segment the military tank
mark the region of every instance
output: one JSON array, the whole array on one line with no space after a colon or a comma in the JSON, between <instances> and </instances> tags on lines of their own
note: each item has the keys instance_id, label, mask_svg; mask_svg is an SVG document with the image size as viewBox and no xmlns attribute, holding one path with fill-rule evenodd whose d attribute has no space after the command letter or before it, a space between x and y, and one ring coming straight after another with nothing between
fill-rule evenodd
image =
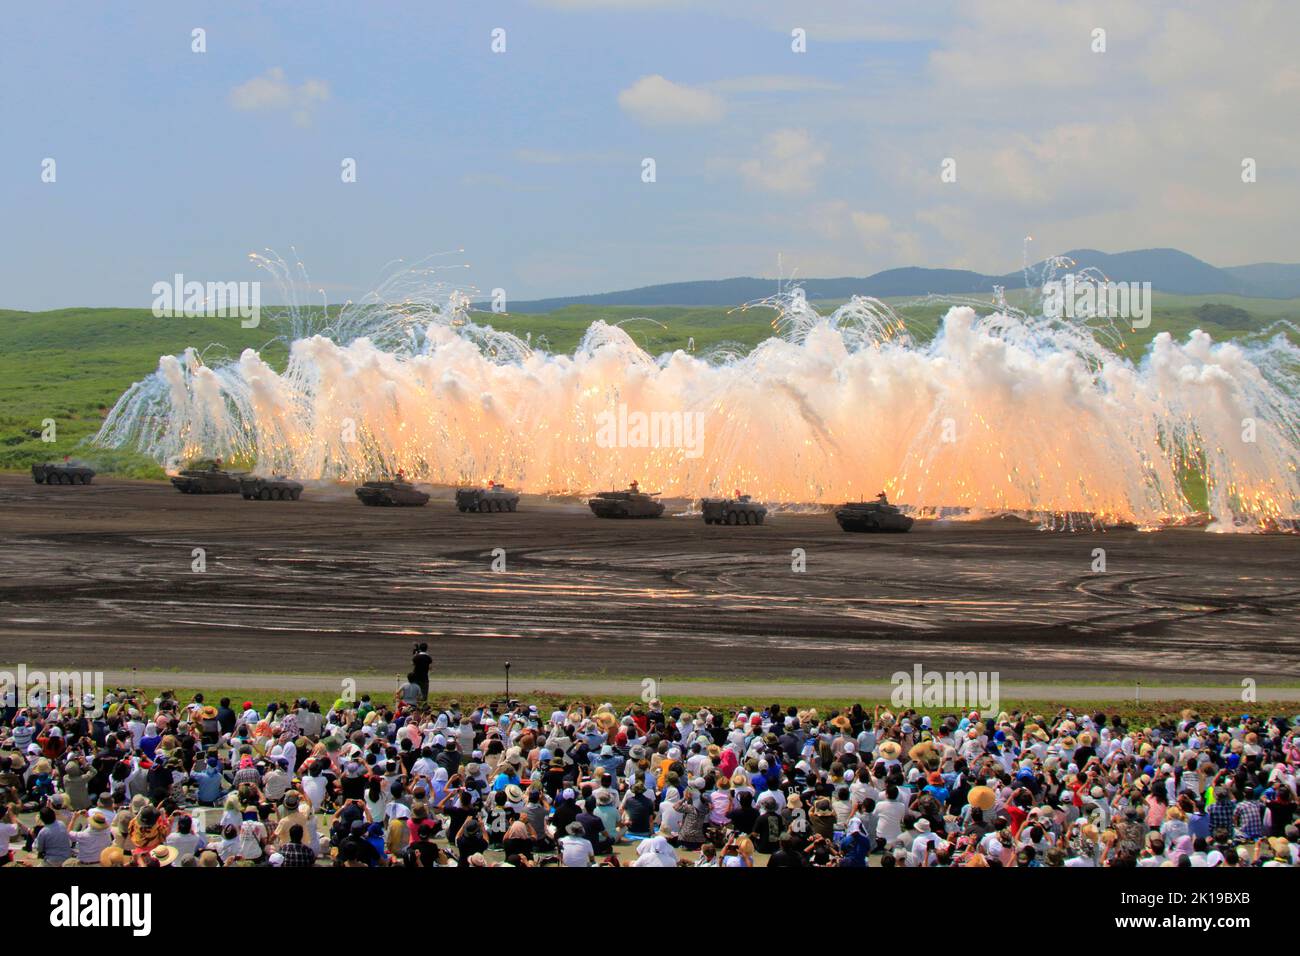
<instances>
[{"instance_id":1,"label":"military tank","mask_svg":"<svg viewBox=\"0 0 1300 956\"><path fill-rule=\"evenodd\" d=\"M654 498L658 493L640 492L637 481L633 481L627 490L600 492L589 500L589 506L597 518L656 518L662 515L665 506Z\"/></svg>"},{"instance_id":2,"label":"military tank","mask_svg":"<svg viewBox=\"0 0 1300 956\"><path fill-rule=\"evenodd\" d=\"M400 473L393 480L383 480L367 481L355 490L357 497L366 506L423 506L429 501L429 495L417 489Z\"/></svg>"},{"instance_id":3,"label":"military tank","mask_svg":"<svg viewBox=\"0 0 1300 956\"><path fill-rule=\"evenodd\" d=\"M223 469L221 459L198 461L171 478L171 482L181 493L196 494L233 494L241 492L241 480L246 476L245 472L231 472Z\"/></svg>"},{"instance_id":4,"label":"military tank","mask_svg":"<svg viewBox=\"0 0 1300 956\"><path fill-rule=\"evenodd\" d=\"M910 531L915 519L902 513L898 507L889 503L884 492L880 492L875 501L852 503L846 503L835 511L836 520L844 531L855 532L893 532L898 533Z\"/></svg>"},{"instance_id":5,"label":"military tank","mask_svg":"<svg viewBox=\"0 0 1300 956\"><path fill-rule=\"evenodd\" d=\"M469 487L457 489L455 499L459 512L516 512L520 494L509 490L503 485L491 480L485 487Z\"/></svg>"},{"instance_id":6,"label":"military tank","mask_svg":"<svg viewBox=\"0 0 1300 956\"><path fill-rule=\"evenodd\" d=\"M766 507L752 500L750 495L743 495L737 490L732 498L705 498L701 500L701 510L706 524L751 525L762 525L768 511Z\"/></svg>"},{"instance_id":7,"label":"military tank","mask_svg":"<svg viewBox=\"0 0 1300 956\"><path fill-rule=\"evenodd\" d=\"M284 476L264 477L248 475L240 479L240 490L244 500L299 500L304 485Z\"/></svg>"},{"instance_id":8,"label":"military tank","mask_svg":"<svg viewBox=\"0 0 1300 956\"><path fill-rule=\"evenodd\" d=\"M90 484L95 474L94 470L87 466L73 463L66 460L62 463L32 464L32 472L35 483L40 484Z\"/></svg>"}]
</instances>

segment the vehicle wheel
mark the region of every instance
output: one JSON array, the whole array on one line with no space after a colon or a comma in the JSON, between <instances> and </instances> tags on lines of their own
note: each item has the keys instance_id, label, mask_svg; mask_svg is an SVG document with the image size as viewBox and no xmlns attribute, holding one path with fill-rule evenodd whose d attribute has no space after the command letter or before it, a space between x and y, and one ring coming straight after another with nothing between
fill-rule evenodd
<instances>
[{"instance_id":1,"label":"vehicle wheel","mask_svg":"<svg viewBox=\"0 0 1300 956\"><path fill-rule=\"evenodd\" d=\"M271 500L272 494L271 489L263 487L258 494L259 499L264 501Z\"/></svg>"},{"instance_id":2,"label":"vehicle wheel","mask_svg":"<svg viewBox=\"0 0 1300 956\"><path fill-rule=\"evenodd\" d=\"M756 516L756 525L761 525L764 523L765 515L760 514Z\"/></svg>"},{"instance_id":3,"label":"vehicle wheel","mask_svg":"<svg viewBox=\"0 0 1300 956\"><path fill-rule=\"evenodd\" d=\"M479 507L479 513L488 513L491 509L491 502L485 500L480 502Z\"/></svg>"},{"instance_id":4,"label":"vehicle wheel","mask_svg":"<svg viewBox=\"0 0 1300 956\"><path fill-rule=\"evenodd\" d=\"M302 489L293 489L291 494L292 500L296 501L300 499Z\"/></svg>"}]
</instances>

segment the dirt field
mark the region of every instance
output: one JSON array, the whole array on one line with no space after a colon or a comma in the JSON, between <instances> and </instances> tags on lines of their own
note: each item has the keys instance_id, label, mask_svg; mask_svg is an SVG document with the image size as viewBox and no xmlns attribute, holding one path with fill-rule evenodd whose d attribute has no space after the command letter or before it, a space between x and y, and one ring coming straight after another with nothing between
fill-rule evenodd
<instances>
[{"instance_id":1,"label":"dirt field","mask_svg":"<svg viewBox=\"0 0 1300 956\"><path fill-rule=\"evenodd\" d=\"M681 676L845 681L885 676L918 663L932 669L998 669L1003 680L1292 681L1300 678L1300 537L1164 533L1048 534L1017 522L922 522L907 535L852 535L841 532L830 515L775 515L762 527L710 527L697 517L624 522L595 520L582 503L524 499L514 514L459 514L443 488L425 508L365 508L344 488L309 488L299 502L246 502L238 496L188 496L159 483L101 480L90 486L36 486L27 476L0 476L0 664L85 670L136 668L257 673L392 673L405 666L412 639L428 639L442 675L496 675L509 659L515 675ZM1107 573L1091 572L1094 548L1106 549ZM805 549L807 572L791 572L791 551ZM193 548L206 549L206 573L191 571ZM489 568L495 548L505 549L506 572Z\"/></svg>"}]
</instances>

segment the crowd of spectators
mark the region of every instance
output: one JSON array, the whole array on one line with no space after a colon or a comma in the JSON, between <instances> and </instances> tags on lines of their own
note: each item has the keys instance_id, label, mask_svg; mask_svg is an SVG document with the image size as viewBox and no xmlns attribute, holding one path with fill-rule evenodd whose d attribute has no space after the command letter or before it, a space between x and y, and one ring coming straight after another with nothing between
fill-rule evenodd
<instances>
[{"instance_id":1,"label":"crowd of spectators","mask_svg":"<svg viewBox=\"0 0 1300 956\"><path fill-rule=\"evenodd\" d=\"M250 866L1041 867L1293 867L1297 862L1296 769L1300 756L1295 717L1183 713L1143 722L1084 711L923 714L862 705L831 709L770 705L733 709L669 706L659 701L541 706L515 701L430 705L415 674L390 701L297 699L264 703L117 692L95 699L0 707L0 864L15 866Z\"/></svg>"}]
</instances>

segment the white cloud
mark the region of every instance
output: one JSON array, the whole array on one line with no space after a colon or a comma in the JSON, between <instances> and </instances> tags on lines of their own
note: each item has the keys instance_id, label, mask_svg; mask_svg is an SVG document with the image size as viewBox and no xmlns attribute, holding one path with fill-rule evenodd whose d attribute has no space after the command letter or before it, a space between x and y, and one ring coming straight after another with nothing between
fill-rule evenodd
<instances>
[{"instance_id":1,"label":"white cloud","mask_svg":"<svg viewBox=\"0 0 1300 956\"><path fill-rule=\"evenodd\" d=\"M639 121L652 126L691 125L705 125L715 123L722 119L726 110L725 101L714 92L672 82L660 75L656 74L642 77L631 86L619 93L618 100L620 107Z\"/></svg>"},{"instance_id":2,"label":"white cloud","mask_svg":"<svg viewBox=\"0 0 1300 956\"><path fill-rule=\"evenodd\" d=\"M229 98L230 104L234 109L244 111L289 111L294 123L300 126L310 126L315 108L330 99L330 87L324 80L309 78L294 87L287 79L282 67L269 68L266 73L253 78L231 90Z\"/></svg>"},{"instance_id":3,"label":"white cloud","mask_svg":"<svg viewBox=\"0 0 1300 956\"><path fill-rule=\"evenodd\" d=\"M766 191L791 194L808 192L814 187L816 172L826 163L826 150L814 141L805 129L778 129L765 136L760 147L760 156L740 162L739 171L749 186Z\"/></svg>"}]
</instances>

